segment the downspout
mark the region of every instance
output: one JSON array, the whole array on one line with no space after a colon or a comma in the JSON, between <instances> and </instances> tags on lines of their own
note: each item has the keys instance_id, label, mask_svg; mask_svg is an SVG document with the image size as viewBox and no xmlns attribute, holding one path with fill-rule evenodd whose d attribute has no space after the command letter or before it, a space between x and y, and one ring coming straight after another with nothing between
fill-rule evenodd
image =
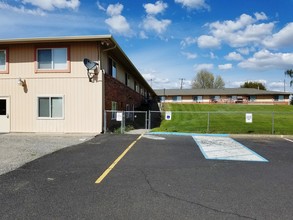
<instances>
[{"instance_id":1,"label":"downspout","mask_svg":"<svg viewBox=\"0 0 293 220\"><path fill-rule=\"evenodd\" d=\"M102 115L103 113L102 121L103 119L102 126L103 130L102 133L106 133L107 127L106 122L107 124L107 116L105 106L105 98L106 100L105 95L106 97L105 90L105 78L104 76L105 72L103 68L102 71L102 90L103 90L102 92L103 96L102 94L103 100L103 105L102 110L103 108L103 112ZM101 43L100 45L99 43L99 51L100 63L100 67L103 67L102 62ZM112 50L116 48L117 47L116 43L113 47L102 50L104 52Z\"/></svg>"}]
</instances>

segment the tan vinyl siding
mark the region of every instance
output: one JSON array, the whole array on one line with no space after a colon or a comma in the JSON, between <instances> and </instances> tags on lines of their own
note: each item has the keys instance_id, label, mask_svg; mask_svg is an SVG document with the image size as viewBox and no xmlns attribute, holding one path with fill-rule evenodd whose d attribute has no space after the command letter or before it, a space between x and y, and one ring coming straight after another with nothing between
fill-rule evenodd
<instances>
[{"instance_id":1,"label":"tan vinyl siding","mask_svg":"<svg viewBox=\"0 0 293 220\"><path fill-rule=\"evenodd\" d=\"M89 83L83 63L83 59L86 57L93 60L99 60L98 53L98 48L96 43L78 43L68 44L70 48L71 68L71 73L35 73L35 66L34 62L35 50L35 45L18 45L9 47L9 74L0 75L0 96L8 96L10 99L10 114L11 132L82 132L99 133L102 131L103 109L103 89L102 82L103 74L99 74L98 82L93 83ZM38 119L38 96L60 96L64 97L64 119ZM18 85L17 81L19 77L26 81L27 88Z\"/></svg>"}]
</instances>

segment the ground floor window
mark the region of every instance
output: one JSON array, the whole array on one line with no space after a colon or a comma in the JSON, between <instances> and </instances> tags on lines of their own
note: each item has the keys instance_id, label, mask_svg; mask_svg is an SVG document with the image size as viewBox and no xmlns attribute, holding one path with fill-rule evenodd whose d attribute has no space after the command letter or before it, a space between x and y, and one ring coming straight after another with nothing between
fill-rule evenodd
<instances>
[{"instance_id":1,"label":"ground floor window","mask_svg":"<svg viewBox=\"0 0 293 220\"><path fill-rule=\"evenodd\" d=\"M50 96L46 97L38 97L38 118L53 118L58 119L64 118L64 97L60 96L61 97L53 97Z\"/></svg>"},{"instance_id":2,"label":"ground floor window","mask_svg":"<svg viewBox=\"0 0 293 220\"><path fill-rule=\"evenodd\" d=\"M256 96L255 95L251 95L250 97L249 95L249 101L254 102L256 100Z\"/></svg>"},{"instance_id":3,"label":"ground floor window","mask_svg":"<svg viewBox=\"0 0 293 220\"><path fill-rule=\"evenodd\" d=\"M274 98L275 101L284 101L284 95L276 95Z\"/></svg>"},{"instance_id":4,"label":"ground floor window","mask_svg":"<svg viewBox=\"0 0 293 220\"><path fill-rule=\"evenodd\" d=\"M193 101L198 102L202 102L203 98L202 96L193 96Z\"/></svg>"},{"instance_id":5,"label":"ground floor window","mask_svg":"<svg viewBox=\"0 0 293 220\"><path fill-rule=\"evenodd\" d=\"M172 100L176 102L180 102L182 99L182 97L180 96L174 96L173 95Z\"/></svg>"}]
</instances>

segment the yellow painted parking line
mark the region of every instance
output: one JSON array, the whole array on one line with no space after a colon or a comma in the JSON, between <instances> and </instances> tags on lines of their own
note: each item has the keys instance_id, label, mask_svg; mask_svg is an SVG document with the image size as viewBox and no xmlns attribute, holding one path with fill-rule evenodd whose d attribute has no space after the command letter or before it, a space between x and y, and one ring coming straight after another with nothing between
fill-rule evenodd
<instances>
[{"instance_id":1,"label":"yellow painted parking line","mask_svg":"<svg viewBox=\"0 0 293 220\"><path fill-rule=\"evenodd\" d=\"M113 162L104 172L96 181L95 184L98 184L102 182L103 180L111 171L118 163L127 153L137 142L137 141L141 139L141 138L144 134L144 133L142 134L126 148L126 150Z\"/></svg>"}]
</instances>

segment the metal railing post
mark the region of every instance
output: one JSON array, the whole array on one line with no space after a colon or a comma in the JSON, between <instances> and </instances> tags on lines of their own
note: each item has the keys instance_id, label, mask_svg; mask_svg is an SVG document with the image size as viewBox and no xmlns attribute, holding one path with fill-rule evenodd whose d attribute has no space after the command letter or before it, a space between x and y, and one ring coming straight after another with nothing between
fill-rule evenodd
<instances>
[{"instance_id":1,"label":"metal railing post","mask_svg":"<svg viewBox=\"0 0 293 220\"><path fill-rule=\"evenodd\" d=\"M275 131L274 130L274 111L272 114L272 133L273 135Z\"/></svg>"},{"instance_id":2,"label":"metal railing post","mask_svg":"<svg viewBox=\"0 0 293 220\"><path fill-rule=\"evenodd\" d=\"M147 129L148 124L148 120L147 122L148 119L147 117L148 117L147 111L145 111L145 129Z\"/></svg>"},{"instance_id":3,"label":"metal railing post","mask_svg":"<svg viewBox=\"0 0 293 220\"><path fill-rule=\"evenodd\" d=\"M149 114L148 123L148 128L150 131L151 127L151 111L149 109L148 114Z\"/></svg>"},{"instance_id":4,"label":"metal railing post","mask_svg":"<svg viewBox=\"0 0 293 220\"><path fill-rule=\"evenodd\" d=\"M207 127L207 133L209 133L210 127L210 112L208 112L208 116Z\"/></svg>"}]
</instances>

